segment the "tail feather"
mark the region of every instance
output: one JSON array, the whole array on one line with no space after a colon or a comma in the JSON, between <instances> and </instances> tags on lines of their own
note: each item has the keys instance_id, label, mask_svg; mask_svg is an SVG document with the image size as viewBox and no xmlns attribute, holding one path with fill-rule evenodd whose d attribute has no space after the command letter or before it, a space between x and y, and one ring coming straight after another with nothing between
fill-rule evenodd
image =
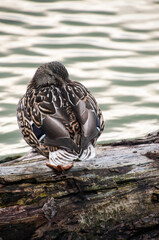
<instances>
[{"instance_id":1,"label":"tail feather","mask_svg":"<svg viewBox=\"0 0 159 240\"><path fill-rule=\"evenodd\" d=\"M95 157L95 149L93 145L91 144L89 144L88 148L84 150L83 151L80 155L76 154L70 153L63 149L58 149L57 151L49 152L49 164L53 166L63 166L63 167L67 166L74 163L73 162L73 161L78 159L79 160L89 160Z\"/></svg>"},{"instance_id":2,"label":"tail feather","mask_svg":"<svg viewBox=\"0 0 159 240\"><path fill-rule=\"evenodd\" d=\"M64 149L60 149L58 150L53 152L49 152L49 162L51 165L58 166L60 165L65 166L69 165L74 162L72 161L75 160L78 158L78 155L76 155L69 153L65 150Z\"/></svg>"},{"instance_id":3,"label":"tail feather","mask_svg":"<svg viewBox=\"0 0 159 240\"><path fill-rule=\"evenodd\" d=\"M95 155L96 155L94 146L92 144L88 144L90 145L86 148L88 149L85 149L79 157L79 160L89 160L95 157Z\"/></svg>"}]
</instances>

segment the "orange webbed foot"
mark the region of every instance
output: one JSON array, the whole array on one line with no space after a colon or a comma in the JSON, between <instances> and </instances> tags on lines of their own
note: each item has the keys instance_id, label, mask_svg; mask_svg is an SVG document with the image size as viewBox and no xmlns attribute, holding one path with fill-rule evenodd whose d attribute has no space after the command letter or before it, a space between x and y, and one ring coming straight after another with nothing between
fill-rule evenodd
<instances>
[{"instance_id":1,"label":"orange webbed foot","mask_svg":"<svg viewBox=\"0 0 159 240\"><path fill-rule=\"evenodd\" d=\"M59 172L63 172L62 171L70 169L73 165L72 163L69 165L64 166L62 165L56 165L58 166L54 165L53 165L48 162L47 161L46 165L51 168L52 168L57 171Z\"/></svg>"}]
</instances>

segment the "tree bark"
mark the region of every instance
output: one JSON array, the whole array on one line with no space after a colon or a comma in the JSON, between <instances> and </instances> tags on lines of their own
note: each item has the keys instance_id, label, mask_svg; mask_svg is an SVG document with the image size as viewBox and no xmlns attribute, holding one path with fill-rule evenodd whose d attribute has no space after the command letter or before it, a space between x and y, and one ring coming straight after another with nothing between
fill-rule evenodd
<instances>
[{"instance_id":1,"label":"tree bark","mask_svg":"<svg viewBox=\"0 0 159 240\"><path fill-rule=\"evenodd\" d=\"M0 164L0 240L26 239L83 240L92 240L139 239L159 239L159 132L155 132L142 139L121 141L114 143L101 146L97 145L97 155L94 159L84 162L76 161L71 169L60 174L51 169L46 166L46 159L42 156L35 153L31 152L20 158L10 161L7 159Z\"/></svg>"}]
</instances>

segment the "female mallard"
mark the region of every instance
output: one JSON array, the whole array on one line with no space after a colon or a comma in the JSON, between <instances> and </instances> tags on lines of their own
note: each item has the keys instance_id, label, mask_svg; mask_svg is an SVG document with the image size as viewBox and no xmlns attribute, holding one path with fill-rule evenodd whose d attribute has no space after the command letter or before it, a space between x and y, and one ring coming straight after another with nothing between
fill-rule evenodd
<instances>
[{"instance_id":1,"label":"female mallard","mask_svg":"<svg viewBox=\"0 0 159 240\"><path fill-rule=\"evenodd\" d=\"M33 78L28 85L26 94L20 99L17 110L17 114L18 124L25 140L29 145L37 150L41 154L45 156L49 159L47 165L59 171L68 169L73 166L73 160L77 159L82 160L93 158L95 155L95 144L97 139L100 135L104 128L104 120L100 109L95 99L87 89L83 85L78 82L73 82L69 79L69 75L65 67L60 63L55 61L43 65L38 68Z\"/></svg>"}]
</instances>

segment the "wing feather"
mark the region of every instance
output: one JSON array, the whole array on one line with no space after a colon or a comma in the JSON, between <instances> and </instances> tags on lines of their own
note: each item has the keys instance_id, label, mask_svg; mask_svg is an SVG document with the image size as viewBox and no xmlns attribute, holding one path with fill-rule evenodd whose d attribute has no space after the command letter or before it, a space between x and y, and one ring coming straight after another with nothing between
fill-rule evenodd
<instances>
[{"instance_id":1,"label":"wing feather","mask_svg":"<svg viewBox=\"0 0 159 240\"><path fill-rule=\"evenodd\" d=\"M104 122L102 114L100 109L95 99L89 91L80 83L76 82L72 82L72 83L67 84L65 88L65 95L70 103L72 107L81 126L81 148L86 149L90 141L95 141L99 136L103 130L104 126Z\"/></svg>"},{"instance_id":2,"label":"wing feather","mask_svg":"<svg viewBox=\"0 0 159 240\"><path fill-rule=\"evenodd\" d=\"M18 105L17 113L19 126L27 143L32 146L43 152L44 155L48 156L49 148L54 147L59 147L75 153L80 153L87 148L90 142L94 144L96 140L101 133L104 127L104 120L100 109L95 99L87 89L81 84L77 82L73 82L67 84L61 89L53 85L40 88L36 90L28 91L20 101Z\"/></svg>"}]
</instances>

